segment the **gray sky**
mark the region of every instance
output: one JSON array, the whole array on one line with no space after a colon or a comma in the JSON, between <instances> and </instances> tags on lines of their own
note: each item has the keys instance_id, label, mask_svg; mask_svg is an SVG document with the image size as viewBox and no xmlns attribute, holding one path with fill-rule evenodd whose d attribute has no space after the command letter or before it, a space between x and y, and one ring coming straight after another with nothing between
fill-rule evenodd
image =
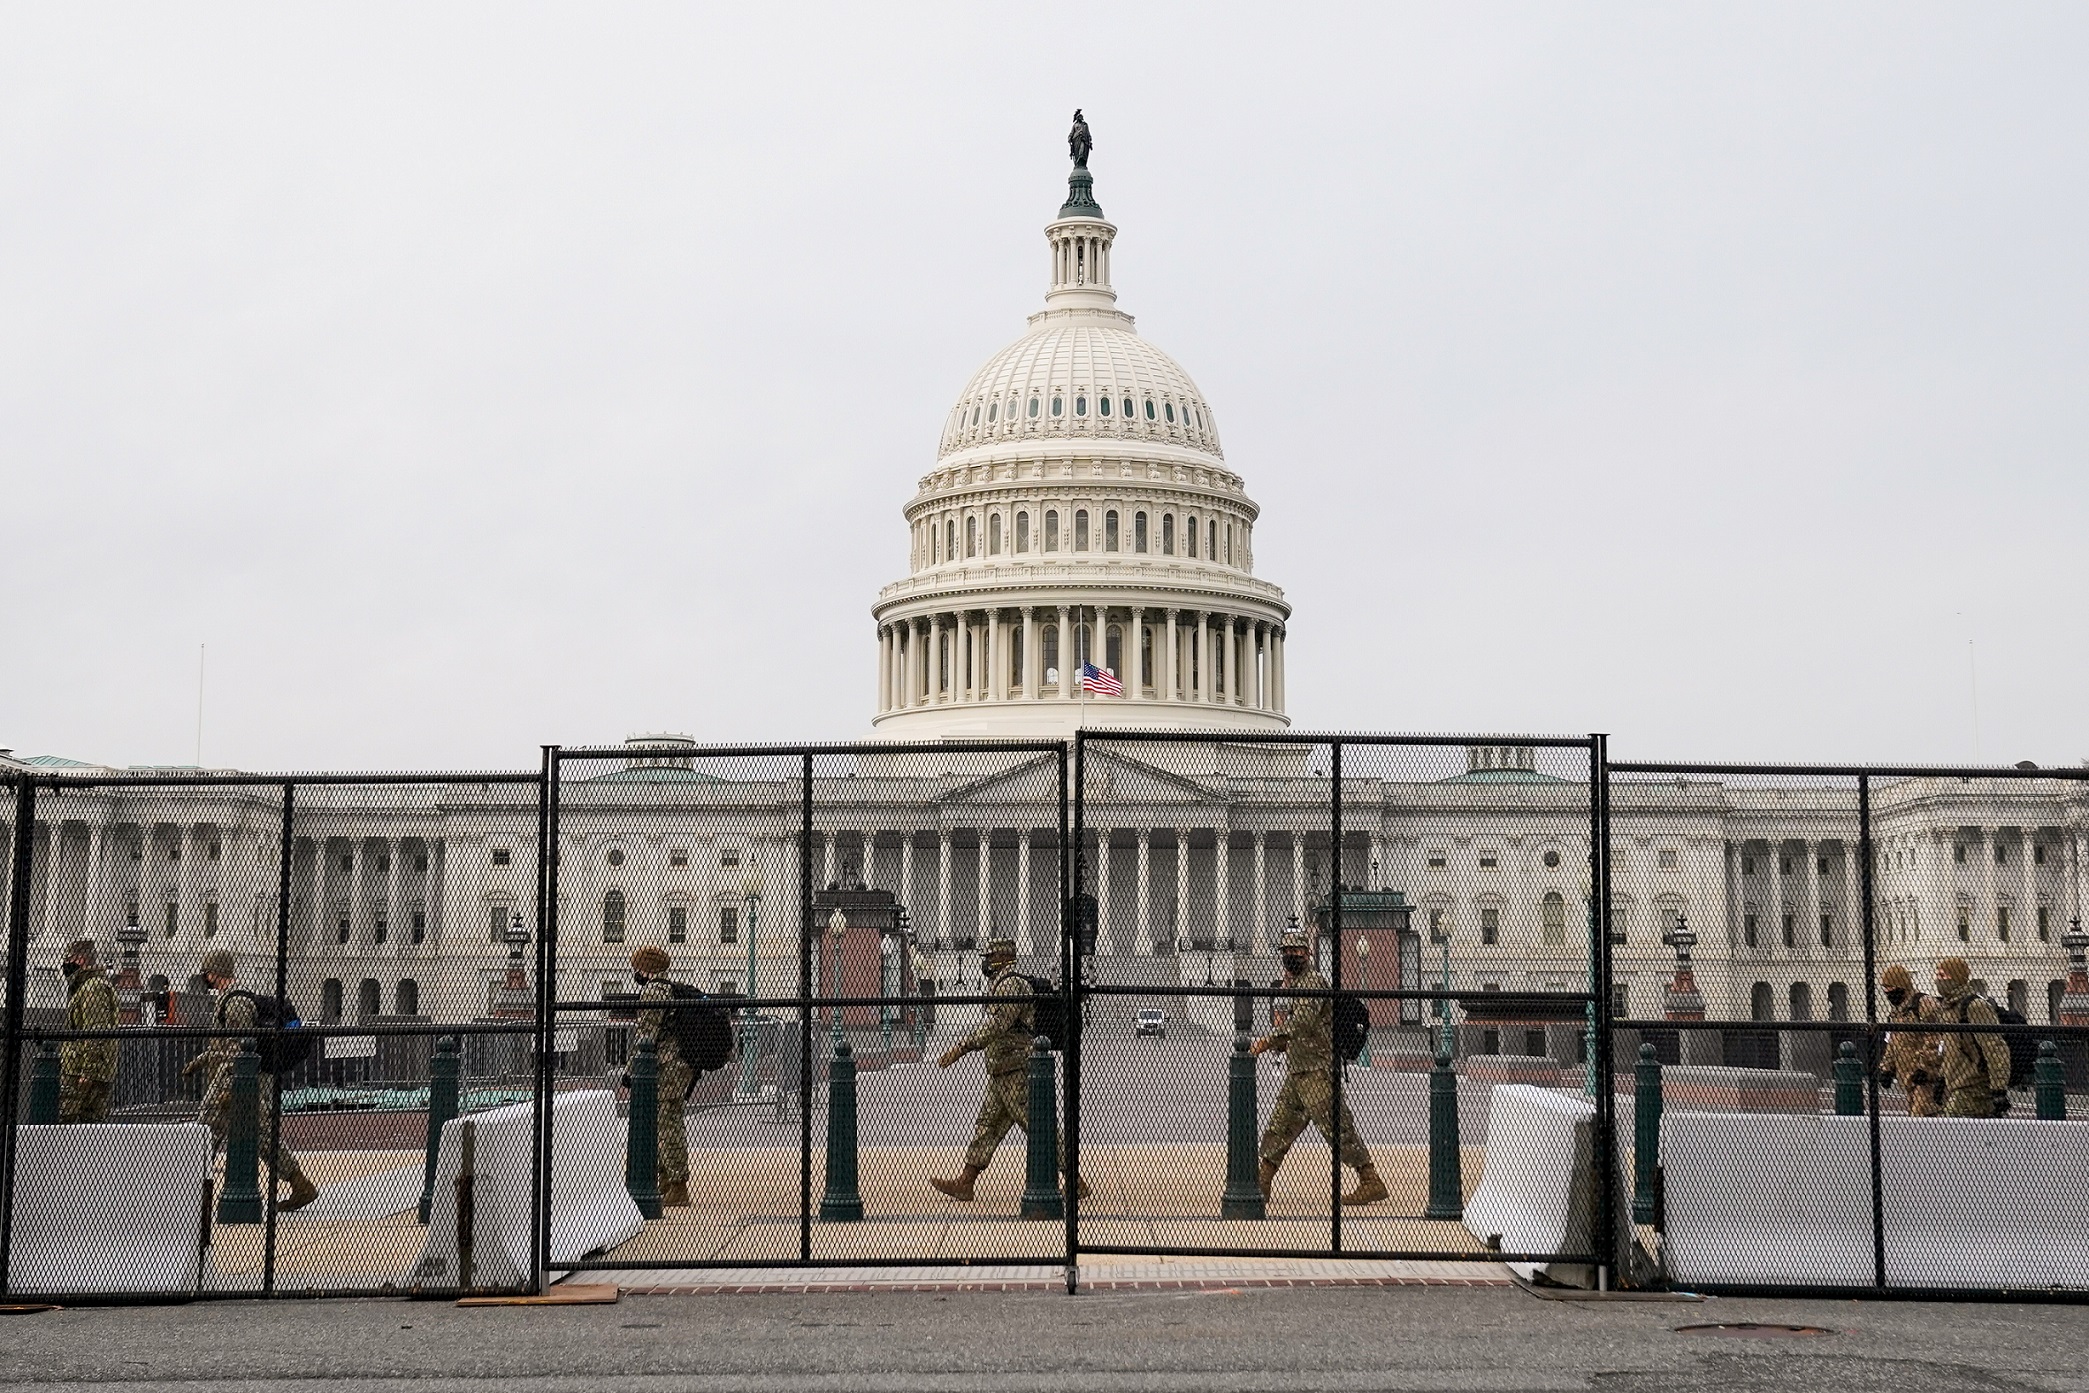
<instances>
[{"instance_id":1,"label":"gray sky","mask_svg":"<svg viewBox=\"0 0 2089 1393\"><path fill-rule=\"evenodd\" d=\"M2085 423L2089 10L2077 5L1920 5L1036 6L464 6L0 6L0 608L6 623L0 746L122 763L193 758L198 643L210 645L204 760L256 768L527 766L536 748L669 728L715 739L846 738L868 733L877 658L868 604L906 565L905 503L967 376L1040 305L1070 109L1087 109L1123 307L1199 381L1263 515L1257 570L1290 594L1292 713L1303 728L1610 731L1624 756L1964 760L1976 754L1968 639L1976 641L1980 753L1992 761L2089 757Z\"/></svg>"}]
</instances>

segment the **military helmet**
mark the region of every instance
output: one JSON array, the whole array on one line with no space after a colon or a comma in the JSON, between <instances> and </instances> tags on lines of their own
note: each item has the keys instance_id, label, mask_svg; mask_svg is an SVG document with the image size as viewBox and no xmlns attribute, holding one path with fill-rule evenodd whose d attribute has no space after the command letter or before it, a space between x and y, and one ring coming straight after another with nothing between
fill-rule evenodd
<instances>
[{"instance_id":1,"label":"military helmet","mask_svg":"<svg viewBox=\"0 0 2089 1393\"><path fill-rule=\"evenodd\" d=\"M1305 933L1301 929L1293 928L1285 932L1282 936L1280 944L1280 952L1295 950L1303 952L1308 950L1309 946Z\"/></svg>"},{"instance_id":2,"label":"military helmet","mask_svg":"<svg viewBox=\"0 0 2089 1393\"><path fill-rule=\"evenodd\" d=\"M1017 954L1017 945L1011 937L995 937L988 941L984 950L984 956L989 957L1005 956L1012 957Z\"/></svg>"},{"instance_id":3,"label":"military helmet","mask_svg":"<svg viewBox=\"0 0 2089 1393\"><path fill-rule=\"evenodd\" d=\"M1906 967L1897 964L1886 967L1880 978L1882 988L1886 990L1903 989L1911 989L1913 985L1911 976Z\"/></svg>"},{"instance_id":4,"label":"military helmet","mask_svg":"<svg viewBox=\"0 0 2089 1393\"><path fill-rule=\"evenodd\" d=\"M206 953L202 958L199 965L199 972L202 976L232 978L236 977L236 961L233 954L229 950L217 949Z\"/></svg>"},{"instance_id":5,"label":"military helmet","mask_svg":"<svg viewBox=\"0 0 2089 1393\"><path fill-rule=\"evenodd\" d=\"M1958 957L1949 957L1937 962L1935 972L1937 979L1951 982L1963 986L1970 980L1970 969L1965 959Z\"/></svg>"},{"instance_id":6,"label":"military helmet","mask_svg":"<svg viewBox=\"0 0 2089 1393\"><path fill-rule=\"evenodd\" d=\"M640 947L631 954L631 964L634 970L647 976L655 976L666 973L671 968L671 959L665 950L658 946L649 944Z\"/></svg>"},{"instance_id":7,"label":"military helmet","mask_svg":"<svg viewBox=\"0 0 2089 1393\"><path fill-rule=\"evenodd\" d=\"M68 945L65 954L66 960L77 959L90 967L97 963L97 947L95 941L89 937L75 940Z\"/></svg>"}]
</instances>

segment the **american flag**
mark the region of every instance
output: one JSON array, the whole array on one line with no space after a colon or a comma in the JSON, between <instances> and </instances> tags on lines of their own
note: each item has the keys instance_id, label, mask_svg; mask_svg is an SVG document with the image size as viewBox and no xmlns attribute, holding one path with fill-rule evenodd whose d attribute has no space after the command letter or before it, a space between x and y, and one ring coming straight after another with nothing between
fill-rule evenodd
<instances>
[{"instance_id":1,"label":"american flag","mask_svg":"<svg viewBox=\"0 0 2089 1393\"><path fill-rule=\"evenodd\" d=\"M1080 681L1083 691L1099 695L1120 697L1124 695L1124 684L1107 670L1096 667L1093 663L1083 663L1080 674Z\"/></svg>"}]
</instances>

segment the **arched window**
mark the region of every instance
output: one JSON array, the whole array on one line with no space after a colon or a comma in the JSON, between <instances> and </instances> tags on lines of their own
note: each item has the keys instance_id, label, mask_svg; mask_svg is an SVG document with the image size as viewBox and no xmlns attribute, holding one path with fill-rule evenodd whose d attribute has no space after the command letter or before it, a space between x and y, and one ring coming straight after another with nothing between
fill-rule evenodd
<instances>
[{"instance_id":1,"label":"arched window","mask_svg":"<svg viewBox=\"0 0 2089 1393\"><path fill-rule=\"evenodd\" d=\"M2057 1024L2059 1020L2059 1012L2061 1000L2065 992L2065 982L2060 980L2049 981L2047 989L2048 1011L2048 1024Z\"/></svg>"},{"instance_id":2,"label":"arched window","mask_svg":"<svg viewBox=\"0 0 2089 1393\"><path fill-rule=\"evenodd\" d=\"M1098 412L1103 417L1109 417L1112 413L1112 399L1106 395L1098 399Z\"/></svg>"},{"instance_id":3,"label":"arched window","mask_svg":"<svg viewBox=\"0 0 2089 1393\"><path fill-rule=\"evenodd\" d=\"M1185 519L1184 546L1184 555L1193 559L1198 556L1198 521L1194 514Z\"/></svg>"},{"instance_id":4,"label":"arched window","mask_svg":"<svg viewBox=\"0 0 2089 1393\"><path fill-rule=\"evenodd\" d=\"M1144 410L1145 416L1148 421L1154 420L1156 415L1155 403L1149 398L1144 401Z\"/></svg>"},{"instance_id":5,"label":"arched window","mask_svg":"<svg viewBox=\"0 0 2089 1393\"><path fill-rule=\"evenodd\" d=\"M343 1016L343 983L337 979L327 979L322 983L321 1018L323 1022L338 1022Z\"/></svg>"},{"instance_id":6,"label":"arched window","mask_svg":"<svg viewBox=\"0 0 2089 1393\"><path fill-rule=\"evenodd\" d=\"M380 985L376 979L364 979L359 983L358 1004L358 1019L368 1019L382 1014L382 1002Z\"/></svg>"},{"instance_id":7,"label":"arched window","mask_svg":"<svg viewBox=\"0 0 2089 1393\"><path fill-rule=\"evenodd\" d=\"M1214 560L1218 554L1218 524L1215 519L1208 523L1206 555Z\"/></svg>"},{"instance_id":8,"label":"arched window","mask_svg":"<svg viewBox=\"0 0 2089 1393\"><path fill-rule=\"evenodd\" d=\"M612 889L604 894L602 912L602 941L606 944L625 942L626 916L626 898L620 890Z\"/></svg>"},{"instance_id":9,"label":"arched window","mask_svg":"<svg viewBox=\"0 0 2089 1393\"><path fill-rule=\"evenodd\" d=\"M1175 520L1173 514L1163 514L1161 521L1161 554L1166 555L1173 555L1175 551Z\"/></svg>"},{"instance_id":10,"label":"arched window","mask_svg":"<svg viewBox=\"0 0 2089 1393\"><path fill-rule=\"evenodd\" d=\"M1139 553L1148 553L1148 519L1145 511L1137 511L1134 517L1134 550Z\"/></svg>"},{"instance_id":11,"label":"arched window","mask_svg":"<svg viewBox=\"0 0 2089 1393\"><path fill-rule=\"evenodd\" d=\"M946 538L945 557L950 560L957 560L957 524L954 518L947 521L946 528Z\"/></svg>"},{"instance_id":12,"label":"arched window","mask_svg":"<svg viewBox=\"0 0 2089 1393\"><path fill-rule=\"evenodd\" d=\"M2028 983L2020 978L2010 982L2007 989L2007 999L2009 1007L2019 1015L2029 1019Z\"/></svg>"},{"instance_id":13,"label":"arched window","mask_svg":"<svg viewBox=\"0 0 2089 1393\"><path fill-rule=\"evenodd\" d=\"M1077 552L1085 552L1089 550L1089 516L1086 509L1076 510L1074 517L1074 543L1073 550Z\"/></svg>"},{"instance_id":14,"label":"arched window","mask_svg":"<svg viewBox=\"0 0 2089 1393\"><path fill-rule=\"evenodd\" d=\"M1018 555L1029 552L1030 532L1030 521L1028 512L1020 512L1015 515L1014 534L1014 550Z\"/></svg>"},{"instance_id":15,"label":"arched window","mask_svg":"<svg viewBox=\"0 0 2089 1393\"><path fill-rule=\"evenodd\" d=\"M1104 524L1104 550L1110 552L1119 551L1119 516L1116 509L1106 510Z\"/></svg>"},{"instance_id":16,"label":"arched window","mask_svg":"<svg viewBox=\"0 0 2089 1393\"><path fill-rule=\"evenodd\" d=\"M1010 626L1009 659L1007 678L1011 695L1020 695L1023 691L1024 657L1024 626L1019 623Z\"/></svg>"},{"instance_id":17,"label":"arched window","mask_svg":"<svg viewBox=\"0 0 2089 1393\"><path fill-rule=\"evenodd\" d=\"M418 984L415 979L400 979L395 985L394 1002L394 1014L404 1016L419 1015Z\"/></svg>"},{"instance_id":18,"label":"arched window","mask_svg":"<svg viewBox=\"0 0 2089 1393\"><path fill-rule=\"evenodd\" d=\"M1834 982L1828 986L1828 1017L1831 1022L1847 1022L1850 1018L1849 986L1842 982Z\"/></svg>"},{"instance_id":19,"label":"arched window","mask_svg":"<svg viewBox=\"0 0 2089 1393\"><path fill-rule=\"evenodd\" d=\"M1056 395L1052 398L1051 405L1051 415L1055 418L1059 417L1063 415L1063 397Z\"/></svg>"},{"instance_id":20,"label":"arched window","mask_svg":"<svg viewBox=\"0 0 2089 1393\"><path fill-rule=\"evenodd\" d=\"M989 516L988 527L988 555L1000 555L1002 538L1002 522L1001 515L997 512Z\"/></svg>"},{"instance_id":21,"label":"arched window","mask_svg":"<svg viewBox=\"0 0 2089 1393\"><path fill-rule=\"evenodd\" d=\"M968 514L965 520L965 556L969 558L978 555L978 521L977 516Z\"/></svg>"},{"instance_id":22,"label":"arched window","mask_svg":"<svg viewBox=\"0 0 2089 1393\"><path fill-rule=\"evenodd\" d=\"M1135 406L1132 398L1128 397L1123 398L1121 404L1124 417L1129 421L1135 414Z\"/></svg>"},{"instance_id":23,"label":"arched window","mask_svg":"<svg viewBox=\"0 0 2089 1393\"><path fill-rule=\"evenodd\" d=\"M1074 416L1084 418L1087 414L1087 399L1083 394L1075 397L1074 406Z\"/></svg>"},{"instance_id":24,"label":"arched window","mask_svg":"<svg viewBox=\"0 0 2089 1393\"><path fill-rule=\"evenodd\" d=\"M1038 398L1032 397L1029 402L1027 412L1028 416L1032 419L1038 418L1040 408Z\"/></svg>"},{"instance_id":25,"label":"arched window","mask_svg":"<svg viewBox=\"0 0 2089 1393\"><path fill-rule=\"evenodd\" d=\"M998 420L999 406L998 399L988 406L987 417L987 421L990 425Z\"/></svg>"},{"instance_id":26,"label":"arched window","mask_svg":"<svg viewBox=\"0 0 2089 1393\"><path fill-rule=\"evenodd\" d=\"M1551 945L1563 944L1565 940L1565 900L1557 890L1544 894L1541 903L1541 924L1544 943Z\"/></svg>"},{"instance_id":27,"label":"arched window","mask_svg":"<svg viewBox=\"0 0 2089 1393\"><path fill-rule=\"evenodd\" d=\"M1057 671L1059 664L1059 627L1055 622L1043 628L1041 636L1041 653L1046 682L1054 683L1058 680Z\"/></svg>"},{"instance_id":28,"label":"arched window","mask_svg":"<svg viewBox=\"0 0 2089 1393\"><path fill-rule=\"evenodd\" d=\"M1751 989L1751 1020L1766 1021L1775 1019L1775 1002L1773 989L1766 982L1756 982Z\"/></svg>"},{"instance_id":29,"label":"arched window","mask_svg":"<svg viewBox=\"0 0 2089 1393\"><path fill-rule=\"evenodd\" d=\"M1105 665L1113 674L1122 669L1123 630L1120 625L1112 624L1107 627L1105 645Z\"/></svg>"},{"instance_id":30,"label":"arched window","mask_svg":"<svg viewBox=\"0 0 2089 1393\"><path fill-rule=\"evenodd\" d=\"M1140 634L1140 669L1143 688L1150 690L1155 687L1156 668L1153 655L1154 631L1151 625L1141 625L1139 630Z\"/></svg>"},{"instance_id":31,"label":"arched window","mask_svg":"<svg viewBox=\"0 0 2089 1393\"><path fill-rule=\"evenodd\" d=\"M975 404L971 414L971 424L976 427L980 422L981 411L979 406Z\"/></svg>"},{"instance_id":32,"label":"arched window","mask_svg":"<svg viewBox=\"0 0 2089 1393\"><path fill-rule=\"evenodd\" d=\"M1789 1019L1796 1021L1810 1021L1812 1017L1812 998L1810 984L1803 982L1792 983L1788 992L1789 1004Z\"/></svg>"},{"instance_id":33,"label":"arched window","mask_svg":"<svg viewBox=\"0 0 2089 1393\"><path fill-rule=\"evenodd\" d=\"M1163 403L1163 413L1166 422L1171 425L1175 423L1176 415L1175 408L1172 403Z\"/></svg>"},{"instance_id":34,"label":"arched window","mask_svg":"<svg viewBox=\"0 0 2089 1393\"><path fill-rule=\"evenodd\" d=\"M1058 552L1059 548L1059 513L1055 510L1049 510L1045 513L1043 550L1048 553Z\"/></svg>"},{"instance_id":35,"label":"arched window","mask_svg":"<svg viewBox=\"0 0 2089 1393\"><path fill-rule=\"evenodd\" d=\"M1229 566L1234 565L1234 535L1232 523L1227 523L1225 531L1225 551L1224 555L1225 563Z\"/></svg>"}]
</instances>

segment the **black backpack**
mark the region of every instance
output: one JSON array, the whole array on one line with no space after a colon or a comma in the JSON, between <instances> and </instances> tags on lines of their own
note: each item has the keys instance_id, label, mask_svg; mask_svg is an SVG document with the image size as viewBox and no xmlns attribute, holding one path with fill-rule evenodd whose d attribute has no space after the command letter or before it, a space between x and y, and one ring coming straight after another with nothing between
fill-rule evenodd
<instances>
[{"instance_id":1,"label":"black backpack","mask_svg":"<svg viewBox=\"0 0 2089 1393\"><path fill-rule=\"evenodd\" d=\"M1031 987L1033 1017L1032 1034L1046 1036L1053 1051L1064 1051L1067 1043L1067 1018L1064 999L1059 986L1048 978L1027 974L1016 973Z\"/></svg>"},{"instance_id":2,"label":"black backpack","mask_svg":"<svg viewBox=\"0 0 2089 1393\"><path fill-rule=\"evenodd\" d=\"M1340 1058L1346 1062L1355 1062L1361 1057L1368 1037L1370 1022L1368 1007L1358 998L1345 993L1334 997L1333 1030L1333 1045Z\"/></svg>"},{"instance_id":3,"label":"black backpack","mask_svg":"<svg viewBox=\"0 0 2089 1393\"><path fill-rule=\"evenodd\" d=\"M2025 1016L2004 1005L1983 997L1994 1010L2003 1029L1999 1031L2008 1047L2010 1055L2010 1086L2015 1087L2026 1085L2034 1079L2038 1052L2038 1044ZM1961 1002L1958 1015L1959 1024L1969 1024L1969 1008L1974 997L1970 996Z\"/></svg>"},{"instance_id":4,"label":"black backpack","mask_svg":"<svg viewBox=\"0 0 2089 1393\"><path fill-rule=\"evenodd\" d=\"M225 1023L227 1006L234 997L244 997L254 1002L257 1034L256 1045L260 1073L279 1074L295 1069L310 1059L314 1038L301 1032L302 1022L294 1006L287 999L238 989L225 994L218 1007L217 1020L220 1025ZM289 1033L279 1036L266 1033L279 1029Z\"/></svg>"},{"instance_id":5,"label":"black backpack","mask_svg":"<svg viewBox=\"0 0 2089 1393\"><path fill-rule=\"evenodd\" d=\"M666 983L675 1001L692 1003L673 1007L665 1017L666 1026L672 1033L683 1061L698 1075L723 1067L731 1056L734 1038L727 1009L715 1003L717 999L691 985L670 981Z\"/></svg>"}]
</instances>

